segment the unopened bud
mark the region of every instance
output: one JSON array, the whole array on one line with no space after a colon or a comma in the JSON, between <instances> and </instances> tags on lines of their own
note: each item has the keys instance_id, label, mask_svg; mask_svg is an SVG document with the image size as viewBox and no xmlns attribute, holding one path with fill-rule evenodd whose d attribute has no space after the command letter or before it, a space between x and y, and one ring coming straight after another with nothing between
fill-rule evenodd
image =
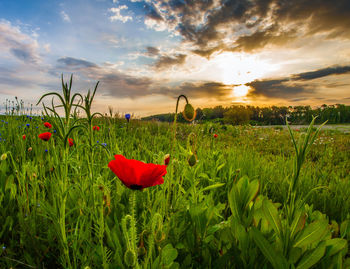
<instances>
[{"instance_id":1,"label":"unopened bud","mask_svg":"<svg viewBox=\"0 0 350 269\"><path fill-rule=\"evenodd\" d=\"M135 252L129 249L125 252L124 259L124 261L127 266L129 267L133 267L135 265L136 261L136 256Z\"/></svg>"},{"instance_id":2,"label":"unopened bud","mask_svg":"<svg viewBox=\"0 0 350 269\"><path fill-rule=\"evenodd\" d=\"M196 112L191 104L187 103L185 106L183 113L184 118L188 121L192 121L194 120L196 116Z\"/></svg>"},{"instance_id":3,"label":"unopened bud","mask_svg":"<svg viewBox=\"0 0 350 269\"><path fill-rule=\"evenodd\" d=\"M197 159L195 155L193 154L189 157L188 162L188 163L191 167L195 165L197 161Z\"/></svg>"},{"instance_id":4,"label":"unopened bud","mask_svg":"<svg viewBox=\"0 0 350 269\"><path fill-rule=\"evenodd\" d=\"M168 165L170 161L170 154L166 154L164 157L164 165Z\"/></svg>"},{"instance_id":5,"label":"unopened bud","mask_svg":"<svg viewBox=\"0 0 350 269\"><path fill-rule=\"evenodd\" d=\"M5 153L3 153L0 158L2 161L7 159L7 154Z\"/></svg>"},{"instance_id":6,"label":"unopened bud","mask_svg":"<svg viewBox=\"0 0 350 269\"><path fill-rule=\"evenodd\" d=\"M28 150L28 152L31 152L32 151L32 147L29 147Z\"/></svg>"}]
</instances>

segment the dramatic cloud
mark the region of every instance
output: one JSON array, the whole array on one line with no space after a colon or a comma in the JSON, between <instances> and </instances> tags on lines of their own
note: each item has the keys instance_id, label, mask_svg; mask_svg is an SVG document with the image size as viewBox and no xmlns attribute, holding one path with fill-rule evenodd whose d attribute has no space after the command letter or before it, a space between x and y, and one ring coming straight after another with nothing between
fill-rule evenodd
<instances>
[{"instance_id":1,"label":"dramatic cloud","mask_svg":"<svg viewBox=\"0 0 350 269\"><path fill-rule=\"evenodd\" d=\"M161 1L149 0L145 7L146 17L145 21L146 25L155 29L175 32L181 36L184 42L190 42L193 46L193 52L206 57L218 50L231 51L241 51L250 52L261 49L269 45L282 46L295 39L317 34L325 34L330 38L345 38L350 39L350 2L346 0L339 0L335 2L327 0L310 1L300 0L291 1L277 0L222 0L196 1L166 0Z\"/></svg>"},{"instance_id":2,"label":"dramatic cloud","mask_svg":"<svg viewBox=\"0 0 350 269\"><path fill-rule=\"evenodd\" d=\"M122 15L121 12L122 10L126 10L129 8L125 5L121 5L116 8L110 8L109 11L115 14L109 17L110 21L119 21L117 20L124 22L122 23L126 23L128 20L132 21L133 19L131 16L127 15Z\"/></svg>"},{"instance_id":3,"label":"dramatic cloud","mask_svg":"<svg viewBox=\"0 0 350 269\"><path fill-rule=\"evenodd\" d=\"M12 26L10 22L1 19L0 24L0 50L2 51L1 55L3 56L5 52L7 52L22 62L29 64L35 64L40 61L40 57L38 51L39 46L36 40L29 36L21 32L19 27Z\"/></svg>"},{"instance_id":4,"label":"dramatic cloud","mask_svg":"<svg viewBox=\"0 0 350 269\"><path fill-rule=\"evenodd\" d=\"M279 79L272 79L256 80L252 82L245 84L253 89L250 93L251 96L258 96L260 95L268 97L284 98L288 98L305 93L311 93L317 91L317 84L310 83L306 83L306 81L314 80L325 77L334 75L338 75L350 73L350 66L336 66L332 67L329 67L309 72L306 72L292 75L288 77ZM322 85L328 87L335 87L334 83L329 85ZM346 86L346 84L341 85L336 86ZM296 101L296 99L292 99L292 101Z\"/></svg>"},{"instance_id":5,"label":"dramatic cloud","mask_svg":"<svg viewBox=\"0 0 350 269\"><path fill-rule=\"evenodd\" d=\"M319 78L331 75L336 75L345 74L350 72L350 66L333 66L335 67L330 67L321 69L314 71L301 73L293 76L293 79L296 80L310 80Z\"/></svg>"},{"instance_id":6,"label":"dramatic cloud","mask_svg":"<svg viewBox=\"0 0 350 269\"><path fill-rule=\"evenodd\" d=\"M185 93L192 98L198 99L203 98L208 98L223 101L232 93L232 87L219 82L207 81L185 82L178 83L174 85L167 85L167 82L163 80L144 76L139 76L125 73L113 68L108 65L103 66L87 61L70 57L66 57L57 60L63 70L69 71L79 69L79 74L91 79L98 80L100 81L100 91L103 96L108 96L122 98L138 99L144 97L156 95L161 96L174 97Z\"/></svg>"}]
</instances>

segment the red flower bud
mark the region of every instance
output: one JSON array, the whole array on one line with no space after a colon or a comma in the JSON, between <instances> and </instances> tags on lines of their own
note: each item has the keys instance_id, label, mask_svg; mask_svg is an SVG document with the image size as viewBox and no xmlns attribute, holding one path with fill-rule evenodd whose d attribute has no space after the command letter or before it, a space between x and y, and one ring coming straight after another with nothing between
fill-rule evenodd
<instances>
[{"instance_id":1,"label":"red flower bud","mask_svg":"<svg viewBox=\"0 0 350 269\"><path fill-rule=\"evenodd\" d=\"M46 127L50 129L52 128L52 126L49 122L45 122L44 125Z\"/></svg>"},{"instance_id":2,"label":"red flower bud","mask_svg":"<svg viewBox=\"0 0 350 269\"><path fill-rule=\"evenodd\" d=\"M98 126L93 126L93 131L99 131L100 129L100 127Z\"/></svg>"},{"instance_id":3,"label":"red flower bud","mask_svg":"<svg viewBox=\"0 0 350 269\"><path fill-rule=\"evenodd\" d=\"M217 138L219 136L216 134L214 134L214 138Z\"/></svg>"},{"instance_id":4,"label":"red flower bud","mask_svg":"<svg viewBox=\"0 0 350 269\"><path fill-rule=\"evenodd\" d=\"M26 135L23 135L22 138L24 141L26 139Z\"/></svg>"},{"instance_id":5,"label":"red flower bud","mask_svg":"<svg viewBox=\"0 0 350 269\"><path fill-rule=\"evenodd\" d=\"M164 164L167 165L169 164L170 160L170 154L166 154L164 157Z\"/></svg>"}]
</instances>

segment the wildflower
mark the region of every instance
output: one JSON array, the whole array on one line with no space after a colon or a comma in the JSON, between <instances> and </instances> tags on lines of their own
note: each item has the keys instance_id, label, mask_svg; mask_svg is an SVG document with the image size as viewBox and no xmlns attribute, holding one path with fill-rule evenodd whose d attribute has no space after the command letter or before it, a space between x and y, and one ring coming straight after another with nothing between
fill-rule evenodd
<instances>
[{"instance_id":1,"label":"wildflower","mask_svg":"<svg viewBox=\"0 0 350 269\"><path fill-rule=\"evenodd\" d=\"M213 137L216 138L219 136L216 134L214 134Z\"/></svg>"},{"instance_id":2,"label":"wildflower","mask_svg":"<svg viewBox=\"0 0 350 269\"><path fill-rule=\"evenodd\" d=\"M129 122L131 115L129 114L125 114L125 117L128 122Z\"/></svg>"},{"instance_id":3,"label":"wildflower","mask_svg":"<svg viewBox=\"0 0 350 269\"><path fill-rule=\"evenodd\" d=\"M145 163L137 160L131 159L127 159L122 155L114 155L115 159L109 162L108 166L112 171L122 182L125 186L131 189L136 190L141 190L141 189L157 185L163 184L164 182L163 176L167 173L165 165L159 165L151 163Z\"/></svg>"},{"instance_id":4,"label":"wildflower","mask_svg":"<svg viewBox=\"0 0 350 269\"><path fill-rule=\"evenodd\" d=\"M44 125L46 127L50 129L52 128L52 126L49 122L45 122Z\"/></svg>"},{"instance_id":5,"label":"wildflower","mask_svg":"<svg viewBox=\"0 0 350 269\"><path fill-rule=\"evenodd\" d=\"M105 147L107 146L107 143L102 143L101 145Z\"/></svg>"},{"instance_id":6,"label":"wildflower","mask_svg":"<svg viewBox=\"0 0 350 269\"><path fill-rule=\"evenodd\" d=\"M25 125L28 127L31 125L28 123Z\"/></svg>"},{"instance_id":7,"label":"wildflower","mask_svg":"<svg viewBox=\"0 0 350 269\"><path fill-rule=\"evenodd\" d=\"M26 135L23 135L22 138L24 141L26 139Z\"/></svg>"},{"instance_id":8,"label":"wildflower","mask_svg":"<svg viewBox=\"0 0 350 269\"><path fill-rule=\"evenodd\" d=\"M53 129L53 133L56 133L58 131L54 130Z\"/></svg>"},{"instance_id":9,"label":"wildflower","mask_svg":"<svg viewBox=\"0 0 350 269\"><path fill-rule=\"evenodd\" d=\"M3 153L0 158L2 161L7 159L7 154L5 153Z\"/></svg>"},{"instance_id":10,"label":"wildflower","mask_svg":"<svg viewBox=\"0 0 350 269\"><path fill-rule=\"evenodd\" d=\"M73 140L72 138L68 138L69 147L72 147L74 145Z\"/></svg>"},{"instance_id":11,"label":"wildflower","mask_svg":"<svg viewBox=\"0 0 350 269\"><path fill-rule=\"evenodd\" d=\"M170 154L166 154L164 157L164 165L168 165L170 161Z\"/></svg>"},{"instance_id":12,"label":"wildflower","mask_svg":"<svg viewBox=\"0 0 350 269\"><path fill-rule=\"evenodd\" d=\"M3 245L2 250L6 250L6 247L4 246Z\"/></svg>"},{"instance_id":13,"label":"wildflower","mask_svg":"<svg viewBox=\"0 0 350 269\"><path fill-rule=\"evenodd\" d=\"M42 133L38 135L39 138L45 141L48 141L50 138L52 134L49 132L44 132L46 133Z\"/></svg>"},{"instance_id":14,"label":"wildflower","mask_svg":"<svg viewBox=\"0 0 350 269\"><path fill-rule=\"evenodd\" d=\"M28 150L28 152L31 152L32 151L32 147L29 147Z\"/></svg>"},{"instance_id":15,"label":"wildflower","mask_svg":"<svg viewBox=\"0 0 350 269\"><path fill-rule=\"evenodd\" d=\"M100 129L100 127L98 126L93 126L93 131L99 131Z\"/></svg>"},{"instance_id":16,"label":"wildflower","mask_svg":"<svg viewBox=\"0 0 350 269\"><path fill-rule=\"evenodd\" d=\"M48 151L48 149L45 149L45 153L49 152Z\"/></svg>"}]
</instances>

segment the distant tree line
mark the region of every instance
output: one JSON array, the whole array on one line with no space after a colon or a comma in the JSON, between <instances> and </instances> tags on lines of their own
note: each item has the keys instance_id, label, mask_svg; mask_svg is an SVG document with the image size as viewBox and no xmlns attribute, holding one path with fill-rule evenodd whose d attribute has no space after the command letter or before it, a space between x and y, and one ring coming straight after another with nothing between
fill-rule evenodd
<instances>
[{"instance_id":1,"label":"distant tree line","mask_svg":"<svg viewBox=\"0 0 350 269\"><path fill-rule=\"evenodd\" d=\"M325 104L317 108L313 109L309 106L277 106L265 107L251 106L235 105L228 107L217 106L212 108L196 108L196 122L203 122L208 121L231 124L235 125L240 124L265 125L284 125L286 117L293 124L307 124L312 120L312 116L318 116L316 123L322 123L328 120L328 123L334 124L339 123L350 123L350 106L342 104L328 105ZM175 112L166 114L160 114L142 118L142 120L156 120L166 122L173 122ZM178 115L178 122L185 122L185 120L180 112Z\"/></svg>"}]
</instances>

